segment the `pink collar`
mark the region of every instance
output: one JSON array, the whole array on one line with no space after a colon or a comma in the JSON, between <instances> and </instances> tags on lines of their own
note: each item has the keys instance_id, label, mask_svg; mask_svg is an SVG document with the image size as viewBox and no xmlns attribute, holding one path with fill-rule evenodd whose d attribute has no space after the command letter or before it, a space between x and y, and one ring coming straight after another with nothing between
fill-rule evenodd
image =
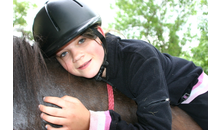
<instances>
[{"instance_id":1,"label":"pink collar","mask_svg":"<svg viewBox=\"0 0 220 130\"><path fill-rule=\"evenodd\" d=\"M113 89L111 85L107 84L108 98L108 110L114 110L114 98Z\"/></svg>"}]
</instances>

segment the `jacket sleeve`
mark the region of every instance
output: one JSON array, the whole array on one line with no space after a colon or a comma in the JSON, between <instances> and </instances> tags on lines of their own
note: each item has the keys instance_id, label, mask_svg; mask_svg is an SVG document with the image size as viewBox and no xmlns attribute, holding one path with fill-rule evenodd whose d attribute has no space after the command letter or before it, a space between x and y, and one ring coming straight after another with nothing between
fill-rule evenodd
<instances>
[{"instance_id":1,"label":"jacket sleeve","mask_svg":"<svg viewBox=\"0 0 220 130\"><path fill-rule=\"evenodd\" d=\"M129 63L132 68L126 67L128 70L125 69L126 75L124 75L126 80L126 85L121 87L120 89L123 93L123 89L126 89L126 93L128 97L133 98L136 102L138 106L136 115L137 113L138 122L135 124L131 124L127 123L121 119L120 115L115 112L111 110L103 112L104 115L102 120L106 127L102 126L105 130L111 129L109 130L170 130L171 128L172 120L171 111L169 103L169 96L166 83L161 65L159 60L157 57L143 58L137 58L136 56L131 59ZM91 121L90 126L92 126L92 124L96 124L94 128L97 128L97 126L101 126L100 124L101 123L100 119L96 120L93 118L93 121ZM91 123L97 120L98 123ZM131 92L128 95L128 89ZM129 96L133 94L133 97Z\"/></svg>"}]
</instances>

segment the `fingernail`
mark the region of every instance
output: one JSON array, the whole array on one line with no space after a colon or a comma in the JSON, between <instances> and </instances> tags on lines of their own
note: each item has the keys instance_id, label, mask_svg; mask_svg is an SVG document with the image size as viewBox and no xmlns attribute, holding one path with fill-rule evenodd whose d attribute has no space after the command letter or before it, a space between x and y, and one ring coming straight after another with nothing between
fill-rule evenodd
<instances>
[{"instance_id":1,"label":"fingernail","mask_svg":"<svg viewBox=\"0 0 220 130\"><path fill-rule=\"evenodd\" d=\"M48 126L46 124L45 128L47 129Z\"/></svg>"},{"instance_id":2,"label":"fingernail","mask_svg":"<svg viewBox=\"0 0 220 130\"><path fill-rule=\"evenodd\" d=\"M42 118L43 117L43 113L41 113L40 117Z\"/></svg>"},{"instance_id":3,"label":"fingernail","mask_svg":"<svg viewBox=\"0 0 220 130\"><path fill-rule=\"evenodd\" d=\"M38 105L39 110L40 109L40 105Z\"/></svg>"},{"instance_id":4,"label":"fingernail","mask_svg":"<svg viewBox=\"0 0 220 130\"><path fill-rule=\"evenodd\" d=\"M43 102L45 99L45 97L43 97Z\"/></svg>"}]
</instances>

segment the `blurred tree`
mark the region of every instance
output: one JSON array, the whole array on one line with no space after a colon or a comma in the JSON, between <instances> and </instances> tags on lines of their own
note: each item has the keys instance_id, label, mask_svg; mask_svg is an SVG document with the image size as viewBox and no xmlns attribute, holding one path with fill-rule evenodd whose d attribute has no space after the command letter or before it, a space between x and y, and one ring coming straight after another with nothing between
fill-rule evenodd
<instances>
[{"instance_id":1,"label":"blurred tree","mask_svg":"<svg viewBox=\"0 0 220 130\"><path fill-rule=\"evenodd\" d=\"M208 31L207 27L208 25L208 21L206 17L208 14L208 4L207 0L116 0L115 6L111 5L111 9L118 10L117 15L115 19L115 23L110 23L109 27L120 31L125 34L127 38L133 38L145 40L152 44L159 50L164 53L168 53L174 56L181 57L194 62L197 65L202 67L208 75ZM191 18L196 16L198 11L202 11L204 13L200 18L200 22L197 27L199 32L192 36L191 23L187 25L187 21ZM182 51L182 47L186 45L194 44L195 41L199 41L199 45L186 51Z\"/></svg>"},{"instance_id":2,"label":"blurred tree","mask_svg":"<svg viewBox=\"0 0 220 130\"><path fill-rule=\"evenodd\" d=\"M32 8L36 8L38 6L35 4L31 4L30 2L26 1L18 2L17 0L13 0L13 27L16 28L17 31L22 33L22 36L26 36L29 39L33 39L33 37L31 32L29 29L28 31L23 28L27 25L27 23L25 19L27 15L28 9L32 7Z\"/></svg>"},{"instance_id":3,"label":"blurred tree","mask_svg":"<svg viewBox=\"0 0 220 130\"><path fill-rule=\"evenodd\" d=\"M198 36L199 43L200 44L196 47L190 49L190 51L186 51L182 52L182 53L181 57L192 61L197 65L202 67L203 68L205 73L208 74L208 17L207 19L208 14L207 7L208 9L208 4L207 0L201 0L200 3L200 7L203 12L202 13L202 17L200 17L200 23L198 24L198 28L200 31L201 32L199 38Z\"/></svg>"},{"instance_id":4,"label":"blurred tree","mask_svg":"<svg viewBox=\"0 0 220 130\"><path fill-rule=\"evenodd\" d=\"M179 56L181 53L182 47L190 39L184 38L180 38L180 30L183 30L183 27L186 28L185 25L189 17L196 14L197 12L195 9L196 1L190 0L116 0L116 7L110 7L119 10L115 19L115 23L110 24L109 28L112 28L120 31L128 37L126 38L133 38L142 39L147 41L152 44L163 53L168 53L174 56ZM191 29L189 24L188 30L192 30ZM192 37L196 37L189 34L188 35Z\"/></svg>"}]
</instances>

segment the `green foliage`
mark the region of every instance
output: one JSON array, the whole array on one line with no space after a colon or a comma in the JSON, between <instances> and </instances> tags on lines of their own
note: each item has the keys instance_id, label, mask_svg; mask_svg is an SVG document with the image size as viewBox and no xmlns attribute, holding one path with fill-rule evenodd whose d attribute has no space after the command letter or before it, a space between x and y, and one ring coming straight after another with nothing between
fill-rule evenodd
<instances>
[{"instance_id":1,"label":"green foliage","mask_svg":"<svg viewBox=\"0 0 220 130\"><path fill-rule=\"evenodd\" d=\"M116 0L116 4L115 6L119 8L119 10L115 19L116 22L109 25L109 27L118 30L122 31L128 38L133 38L142 39L147 41L157 47L161 52L168 53L175 56L179 56L181 52L181 46L184 45L187 39L183 39L178 36L179 31L182 30L183 25L185 25L189 16L194 15L197 13L194 7L197 2L190 0L178 0L180 1L172 0L163 0L159 1L151 0Z\"/></svg>"},{"instance_id":2,"label":"green foliage","mask_svg":"<svg viewBox=\"0 0 220 130\"><path fill-rule=\"evenodd\" d=\"M15 25L26 26L27 24L25 18L26 15L27 17L27 12L30 7L29 4L30 3L25 1L23 2L18 2L17 0L13 0L13 28Z\"/></svg>"},{"instance_id":3,"label":"green foliage","mask_svg":"<svg viewBox=\"0 0 220 130\"><path fill-rule=\"evenodd\" d=\"M125 34L127 38L132 38L145 40L152 44L159 50L164 53L168 53L174 56L185 58L194 62L197 66L202 66L206 73L208 73L208 38L207 24L205 24L203 19L199 26L201 33L201 37L200 34L192 35L191 24L186 24L189 19L196 16L198 12L198 9L203 10L203 15L208 15L207 8L203 9L203 7L208 5L207 0L152 0L116 0L115 6L111 5L111 9L117 9L117 15L115 19L115 22L110 24L109 27L120 31ZM182 47L195 41L196 40L200 40L199 46L190 50L186 51L182 51Z\"/></svg>"},{"instance_id":4,"label":"green foliage","mask_svg":"<svg viewBox=\"0 0 220 130\"><path fill-rule=\"evenodd\" d=\"M198 29L199 29L201 34L199 38L198 37L199 43L199 45L197 47L191 48L190 52L186 52L186 51L182 53L181 57L182 57L189 60L193 61L197 66L201 66L206 74L208 74L208 20L206 16L208 16L208 11L206 9L208 6L207 0L201 0L200 4L200 8L203 9L202 16L203 14L203 16L200 20L200 23L198 25ZM191 52L192 56L190 54Z\"/></svg>"},{"instance_id":5,"label":"green foliage","mask_svg":"<svg viewBox=\"0 0 220 130\"><path fill-rule=\"evenodd\" d=\"M22 36L25 36L29 38L29 39L33 39L33 37L31 31L28 31L24 30L24 28L27 24L26 20L25 19L27 15L28 9L30 9L32 6L32 8L36 8L38 6L35 4L31 4L31 3L26 1L20 2L16 1L18 0L13 0L13 27L17 29L17 31L22 33Z\"/></svg>"}]
</instances>

